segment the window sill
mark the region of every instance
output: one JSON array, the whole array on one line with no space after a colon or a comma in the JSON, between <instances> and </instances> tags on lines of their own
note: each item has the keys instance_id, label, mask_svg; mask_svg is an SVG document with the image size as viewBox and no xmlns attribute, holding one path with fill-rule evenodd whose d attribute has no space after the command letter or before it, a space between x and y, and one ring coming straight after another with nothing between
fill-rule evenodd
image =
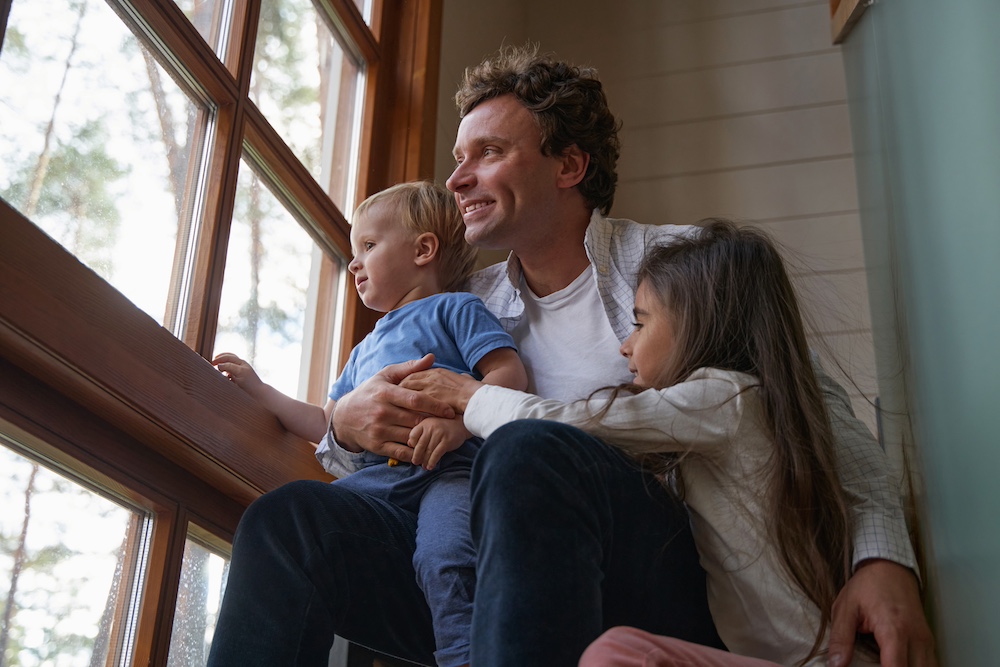
<instances>
[{"instance_id":1,"label":"window sill","mask_svg":"<svg viewBox=\"0 0 1000 667\"><path fill-rule=\"evenodd\" d=\"M243 505L269 490L296 479L331 479L317 464L310 444L287 433L276 420L199 356L4 202L0 201L0 340L0 355L100 418L115 425L156 454L166 458Z\"/></svg>"}]
</instances>

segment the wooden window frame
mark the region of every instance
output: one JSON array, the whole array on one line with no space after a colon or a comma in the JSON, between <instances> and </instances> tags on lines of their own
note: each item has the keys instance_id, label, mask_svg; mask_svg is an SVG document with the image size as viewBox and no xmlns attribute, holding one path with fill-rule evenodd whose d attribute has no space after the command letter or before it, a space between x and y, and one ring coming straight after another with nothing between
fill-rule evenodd
<instances>
[{"instance_id":1,"label":"wooden window frame","mask_svg":"<svg viewBox=\"0 0 1000 667\"><path fill-rule=\"evenodd\" d=\"M347 221L247 98L254 29L260 9L259 0L235 0L235 22L243 37L232 42L236 71L221 63L171 0L131 0L132 11L142 19L143 28L198 80L218 108L204 224L209 226L196 255L198 281L180 338L171 334L5 202L0 199L0 429L40 459L154 513L155 521L132 664L165 666L188 521L229 542L244 507L261 494L297 479L330 479L317 465L310 444L286 432L275 418L217 372L206 359L212 353L238 166L246 147L262 156L280 177L282 188L322 248L349 256ZM435 117L442 0L375 0L371 31L352 0L319 0L348 33L368 64L363 110L357 200L396 182L433 177ZM372 327L376 319L348 289L341 352L351 349ZM0 27L5 28L11 0L0 0ZM330 352L312 362L330 365Z\"/></svg>"}]
</instances>

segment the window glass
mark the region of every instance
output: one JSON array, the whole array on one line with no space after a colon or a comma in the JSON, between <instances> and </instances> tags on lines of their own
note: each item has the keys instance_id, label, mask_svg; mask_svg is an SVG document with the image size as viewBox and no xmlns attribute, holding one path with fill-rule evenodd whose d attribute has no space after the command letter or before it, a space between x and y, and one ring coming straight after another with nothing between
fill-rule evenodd
<instances>
[{"instance_id":1,"label":"window glass","mask_svg":"<svg viewBox=\"0 0 1000 667\"><path fill-rule=\"evenodd\" d=\"M6 446L0 444L0 466L5 471L0 480L0 575L3 617L0 629L0 655L6 665L60 665L85 667L95 664L128 664L146 550L152 522L147 514L120 505L22 456Z\"/></svg>"},{"instance_id":2,"label":"window glass","mask_svg":"<svg viewBox=\"0 0 1000 667\"><path fill-rule=\"evenodd\" d=\"M261 379L287 395L305 400L310 345L306 345L305 322L314 320L318 304L318 292L329 293L319 285L323 253L317 244L253 169L244 160L240 167L236 202L228 249L214 354L231 351L251 364Z\"/></svg>"},{"instance_id":3,"label":"window glass","mask_svg":"<svg viewBox=\"0 0 1000 667\"><path fill-rule=\"evenodd\" d=\"M170 285L179 283L187 242L177 243L188 232L198 190L195 175L210 113L186 94L103 0L14 0L0 58L0 195L157 321L165 325L168 300L179 298Z\"/></svg>"},{"instance_id":4,"label":"window glass","mask_svg":"<svg viewBox=\"0 0 1000 667\"><path fill-rule=\"evenodd\" d=\"M189 525L189 535L186 541L169 649L167 667L190 667L204 665L207 659L222 598L228 578L229 558L218 549L209 545L208 534L193 525Z\"/></svg>"},{"instance_id":5,"label":"window glass","mask_svg":"<svg viewBox=\"0 0 1000 667\"><path fill-rule=\"evenodd\" d=\"M372 0L354 0L354 2L360 11L367 25L371 26L372 12Z\"/></svg>"},{"instance_id":6,"label":"window glass","mask_svg":"<svg viewBox=\"0 0 1000 667\"><path fill-rule=\"evenodd\" d=\"M223 46L222 39L225 35L223 28L225 18L224 14L231 11L231 3L226 0L174 0L210 46L214 49L217 54L221 55Z\"/></svg>"},{"instance_id":7,"label":"window glass","mask_svg":"<svg viewBox=\"0 0 1000 667\"><path fill-rule=\"evenodd\" d=\"M348 213L353 206L360 100L362 85L362 68L344 49L324 18L318 13L310 0L262 0L250 89L250 97L299 159L342 211Z\"/></svg>"}]
</instances>

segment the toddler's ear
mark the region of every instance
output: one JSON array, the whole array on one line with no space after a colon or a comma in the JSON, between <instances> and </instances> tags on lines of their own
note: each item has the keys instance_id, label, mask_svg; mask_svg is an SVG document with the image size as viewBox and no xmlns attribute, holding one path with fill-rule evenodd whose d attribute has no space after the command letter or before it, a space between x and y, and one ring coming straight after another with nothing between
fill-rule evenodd
<instances>
[{"instance_id":1,"label":"toddler's ear","mask_svg":"<svg viewBox=\"0 0 1000 667\"><path fill-rule=\"evenodd\" d=\"M419 266L425 265L434 259L437 255L440 245L438 237L433 232L424 232L418 236L414 242L415 254L415 263Z\"/></svg>"}]
</instances>

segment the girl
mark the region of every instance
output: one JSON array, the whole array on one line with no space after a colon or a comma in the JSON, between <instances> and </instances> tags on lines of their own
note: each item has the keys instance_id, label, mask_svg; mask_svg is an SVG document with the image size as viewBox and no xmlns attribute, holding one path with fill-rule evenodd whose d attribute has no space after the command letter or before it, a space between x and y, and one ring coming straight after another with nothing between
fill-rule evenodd
<instances>
[{"instance_id":1,"label":"girl","mask_svg":"<svg viewBox=\"0 0 1000 667\"><path fill-rule=\"evenodd\" d=\"M849 574L851 549L848 502L835 473L831 428L812 363L794 293L777 250L762 232L712 220L695 236L649 252L640 268L635 303L635 330L621 346L635 383L587 400L566 404L479 383L467 376L433 370L411 376L405 383L452 404L471 432L486 437L510 420L528 418L555 420L577 426L635 455L642 464L660 466L670 489L683 497L689 509L695 540L707 575L709 604L720 636L734 655L691 644L650 636L638 662L629 662L631 630L615 629L585 653L584 665L645 664L771 664L738 656L748 656L785 665L822 665L833 600Z\"/></svg>"}]
</instances>

